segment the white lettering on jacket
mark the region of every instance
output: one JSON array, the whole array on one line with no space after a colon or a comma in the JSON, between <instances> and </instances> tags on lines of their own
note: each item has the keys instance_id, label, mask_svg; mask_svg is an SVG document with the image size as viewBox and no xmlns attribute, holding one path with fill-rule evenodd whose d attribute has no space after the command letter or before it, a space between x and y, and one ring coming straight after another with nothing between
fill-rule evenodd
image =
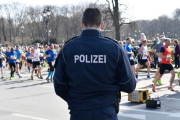
<instances>
[{"instance_id":1,"label":"white lettering on jacket","mask_svg":"<svg viewBox=\"0 0 180 120\"><path fill-rule=\"evenodd\" d=\"M80 62L81 63L106 63L106 55L74 55L74 63Z\"/></svg>"}]
</instances>

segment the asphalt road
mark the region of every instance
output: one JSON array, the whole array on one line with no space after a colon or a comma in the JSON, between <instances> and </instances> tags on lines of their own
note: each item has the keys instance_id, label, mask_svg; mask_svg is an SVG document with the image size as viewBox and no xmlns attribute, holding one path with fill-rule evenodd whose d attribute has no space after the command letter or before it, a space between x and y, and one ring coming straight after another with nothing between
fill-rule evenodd
<instances>
[{"instance_id":1,"label":"asphalt road","mask_svg":"<svg viewBox=\"0 0 180 120\"><path fill-rule=\"evenodd\" d=\"M26 68L23 68L22 77L20 80L16 74L14 80L9 80L9 75L10 71L5 68L5 79L0 79L0 120L69 120L69 112L67 104L60 98L55 94L52 82L47 84L46 80L42 80L35 77L34 76L34 80L30 80L30 73L28 73ZM120 107L121 111L118 115L119 120L153 120L151 119L158 120L180 120L180 88L176 79L174 86L175 92L167 91L168 82L171 74L164 75L162 79L163 85L158 87L158 89L156 93L152 95L151 84L151 80L146 79L146 73L140 73L137 88L144 89L148 89L151 95L154 96L158 95L161 99L162 105L161 109L147 109L145 104L136 103L132 103L127 100L127 94L123 94L122 101ZM47 71L46 68L43 72L44 79L47 75ZM154 72L153 74L150 76L153 76Z\"/></svg>"}]
</instances>

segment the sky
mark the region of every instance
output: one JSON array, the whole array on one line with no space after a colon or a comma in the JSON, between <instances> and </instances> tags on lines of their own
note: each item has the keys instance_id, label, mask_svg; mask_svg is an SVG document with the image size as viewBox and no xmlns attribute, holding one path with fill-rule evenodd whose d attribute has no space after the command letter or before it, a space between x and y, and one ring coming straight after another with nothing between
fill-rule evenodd
<instances>
[{"instance_id":1,"label":"sky","mask_svg":"<svg viewBox=\"0 0 180 120\"><path fill-rule=\"evenodd\" d=\"M160 16L163 15L167 15L172 18L173 12L176 8L180 8L179 3L180 5L180 0L119 0L122 4L126 4L128 6L128 10L123 14L124 17L128 17L129 18L133 21L134 20L149 20L156 19ZM97 0L42 0L44 1L40 0L0 0L0 4L4 3L17 2L25 4L28 6L29 5L35 6L37 5L41 6L46 5L56 5L60 6L67 5L74 5L86 2L94 2ZM99 3L106 3L106 0L99 0Z\"/></svg>"}]
</instances>

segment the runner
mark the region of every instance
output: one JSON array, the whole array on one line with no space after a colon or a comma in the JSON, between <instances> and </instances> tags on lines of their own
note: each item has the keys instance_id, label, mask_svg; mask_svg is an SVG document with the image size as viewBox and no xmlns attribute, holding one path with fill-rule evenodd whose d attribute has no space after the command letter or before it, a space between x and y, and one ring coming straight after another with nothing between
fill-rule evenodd
<instances>
[{"instance_id":1,"label":"runner","mask_svg":"<svg viewBox=\"0 0 180 120\"><path fill-rule=\"evenodd\" d=\"M3 66L4 68L3 62L5 59L5 57L3 53L2 54L3 50L1 48L0 51L0 62L1 74L1 79L4 79L3 72Z\"/></svg>"},{"instance_id":2,"label":"runner","mask_svg":"<svg viewBox=\"0 0 180 120\"><path fill-rule=\"evenodd\" d=\"M6 50L6 54L5 52L6 58L6 67L8 67L8 59L7 55L10 50L9 46Z\"/></svg>"},{"instance_id":3,"label":"runner","mask_svg":"<svg viewBox=\"0 0 180 120\"><path fill-rule=\"evenodd\" d=\"M141 59L139 63L139 67L138 67L136 75L136 79L138 79L138 73L140 69L141 69L144 64L146 64L147 68L147 74L148 72L147 78L151 79L150 74L150 61L149 63L147 56L148 58L148 51L147 44L147 40L143 40L142 45L140 49L138 54L142 55L141 56Z\"/></svg>"},{"instance_id":4,"label":"runner","mask_svg":"<svg viewBox=\"0 0 180 120\"><path fill-rule=\"evenodd\" d=\"M13 76L14 78L14 74L16 67L16 63L15 65L16 61L16 56L17 56L16 52L15 52L13 47L12 46L10 53L9 51L7 55L8 58L8 62L11 70L10 75L10 79L11 81Z\"/></svg>"},{"instance_id":5,"label":"runner","mask_svg":"<svg viewBox=\"0 0 180 120\"><path fill-rule=\"evenodd\" d=\"M28 48L28 51L26 53L27 60L27 64L29 72L30 74L30 69L32 66L32 59L31 48Z\"/></svg>"},{"instance_id":6,"label":"runner","mask_svg":"<svg viewBox=\"0 0 180 120\"><path fill-rule=\"evenodd\" d=\"M162 47L158 56L161 58L162 58L161 63L160 69L160 73L155 79L154 85L152 85L152 91L154 92L156 91L155 88L157 81L161 78L164 73L166 69L170 71L171 75L172 75L170 81L170 86L168 88L169 90L174 91L173 87L172 86L172 85L174 81L175 76L175 72L172 65L171 66L172 59L171 54L172 52L169 46L170 46L171 40L172 39L167 38L169 39L165 39L165 46Z\"/></svg>"},{"instance_id":7,"label":"runner","mask_svg":"<svg viewBox=\"0 0 180 120\"><path fill-rule=\"evenodd\" d=\"M20 79L21 78L22 78L20 74L20 72L22 65L22 58L21 58L23 54L23 51L21 50L19 45L16 45L16 50L15 51L17 55L16 62L16 72Z\"/></svg>"},{"instance_id":8,"label":"runner","mask_svg":"<svg viewBox=\"0 0 180 120\"><path fill-rule=\"evenodd\" d=\"M134 64L135 66L134 57L134 53L132 51L131 38L128 37L126 40L126 44L124 45L124 49L129 59L131 65L132 71L133 69L133 73L135 76L135 68Z\"/></svg>"},{"instance_id":9,"label":"runner","mask_svg":"<svg viewBox=\"0 0 180 120\"><path fill-rule=\"evenodd\" d=\"M54 65L53 67L54 63L52 62L54 62L56 55L56 50L54 49L54 45L52 44L51 43L49 49L45 52L45 56L47 59L48 64L50 68L47 78L46 79L48 83L49 81L49 77L51 76L50 82L51 81L52 82L54 71Z\"/></svg>"},{"instance_id":10,"label":"runner","mask_svg":"<svg viewBox=\"0 0 180 120\"><path fill-rule=\"evenodd\" d=\"M160 43L156 44L152 47L152 52L153 52L158 56L159 53L161 48L164 46L164 40L166 39L164 35L163 34L160 38ZM158 66L155 76L156 78L159 74L160 66L161 62L160 64L161 60L161 59L162 58L158 57ZM159 79L158 82L159 85L162 85L161 79ZM154 78L152 82L153 82L154 84L155 80Z\"/></svg>"},{"instance_id":11,"label":"runner","mask_svg":"<svg viewBox=\"0 0 180 120\"><path fill-rule=\"evenodd\" d=\"M40 46L40 59L41 67L43 67L44 61L44 51L43 46Z\"/></svg>"},{"instance_id":12,"label":"runner","mask_svg":"<svg viewBox=\"0 0 180 120\"><path fill-rule=\"evenodd\" d=\"M40 53L39 44L37 43L36 42L34 51L33 56L33 68L31 76L32 81L33 79L33 75L36 67L38 67L38 71L37 76L38 78L42 79L42 76L40 70L41 70L40 61ZM39 76L40 74L40 78Z\"/></svg>"},{"instance_id":13,"label":"runner","mask_svg":"<svg viewBox=\"0 0 180 120\"><path fill-rule=\"evenodd\" d=\"M41 65L41 70L40 70L40 73L42 73L42 70L44 65L44 49L43 49L43 46L40 46L40 65ZM43 79L43 78L40 78ZM43 77L41 76L41 77Z\"/></svg>"}]
</instances>

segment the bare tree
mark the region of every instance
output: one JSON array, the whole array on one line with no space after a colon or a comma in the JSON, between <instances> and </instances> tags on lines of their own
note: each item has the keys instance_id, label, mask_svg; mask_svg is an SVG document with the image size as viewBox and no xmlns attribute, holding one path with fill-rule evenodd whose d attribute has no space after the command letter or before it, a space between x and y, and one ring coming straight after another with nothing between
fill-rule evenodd
<instances>
[{"instance_id":1,"label":"bare tree","mask_svg":"<svg viewBox=\"0 0 180 120\"><path fill-rule=\"evenodd\" d=\"M127 18L122 18L122 13L119 8L119 6L123 6L122 5L124 6L124 4L119 4L119 1L117 0L111 0L111 3L110 0L106 0L108 4L108 7L106 13L108 13L109 12L111 16L112 21L113 19L114 28L115 26L116 38L118 40L120 40L120 27L124 24L131 24L129 23L125 23L125 19Z\"/></svg>"}]
</instances>

